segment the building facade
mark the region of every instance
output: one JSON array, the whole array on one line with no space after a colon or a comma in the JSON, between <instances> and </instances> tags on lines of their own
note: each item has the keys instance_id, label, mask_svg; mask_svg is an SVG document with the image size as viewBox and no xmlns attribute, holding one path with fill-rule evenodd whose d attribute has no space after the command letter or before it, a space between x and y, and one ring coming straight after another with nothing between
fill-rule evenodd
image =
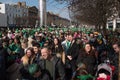
<instances>
[{"instance_id":1,"label":"building facade","mask_svg":"<svg viewBox=\"0 0 120 80\"><path fill-rule=\"evenodd\" d=\"M30 7L28 9L28 22L29 26L33 27L37 26L36 27L39 25L38 20L39 19L38 14L38 9L34 6Z\"/></svg>"},{"instance_id":2,"label":"building facade","mask_svg":"<svg viewBox=\"0 0 120 80\"><path fill-rule=\"evenodd\" d=\"M6 27L7 25L7 16L4 14L0 13L0 27Z\"/></svg>"},{"instance_id":3,"label":"building facade","mask_svg":"<svg viewBox=\"0 0 120 80\"><path fill-rule=\"evenodd\" d=\"M120 31L120 18L119 17L114 19L109 19L107 22L107 29L112 29L113 31L118 30Z\"/></svg>"},{"instance_id":4,"label":"building facade","mask_svg":"<svg viewBox=\"0 0 120 80\"><path fill-rule=\"evenodd\" d=\"M0 13L4 15L5 16L3 16L5 20L4 19L5 24L8 24L3 26L7 27L38 27L40 24L39 12L38 8L34 6L30 7L26 6L26 2L19 2L16 4L7 4L1 3L0 6ZM46 24L49 26L53 24L54 25L63 27L61 26L68 26L70 23L71 22L67 19L63 18L56 14L50 13L52 12L47 12L46 15L47 13L47 17ZM1 19L2 21L2 18Z\"/></svg>"},{"instance_id":5,"label":"building facade","mask_svg":"<svg viewBox=\"0 0 120 80\"><path fill-rule=\"evenodd\" d=\"M54 25L62 27L64 26L68 26L70 24L70 20L63 18L56 14L54 14L51 12L47 12L47 25L49 26L50 25Z\"/></svg>"},{"instance_id":6,"label":"building facade","mask_svg":"<svg viewBox=\"0 0 120 80\"><path fill-rule=\"evenodd\" d=\"M20 25L18 26L22 26L26 24L27 24L26 17L28 16L27 12L28 14L28 8L27 10L26 3L25 2L21 3L21 2L16 3L18 4L0 4L0 13L5 14L7 17L7 26L12 27L16 26Z\"/></svg>"}]
</instances>

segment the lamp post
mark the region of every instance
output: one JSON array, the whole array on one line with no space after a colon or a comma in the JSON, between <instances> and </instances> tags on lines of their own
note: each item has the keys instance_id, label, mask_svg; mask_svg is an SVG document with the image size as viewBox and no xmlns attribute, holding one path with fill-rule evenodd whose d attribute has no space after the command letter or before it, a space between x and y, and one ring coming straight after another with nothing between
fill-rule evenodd
<instances>
[{"instance_id":1,"label":"lamp post","mask_svg":"<svg viewBox=\"0 0 120 80\"><path fill-rule=\"evenodd\" d=\"M47 19L46 12L46 0L39 0L39 10L40 22L40 26L41 26L45 25L46 27L46 17Z\"/></svg>"},{"instance_id":2,"label":"lamp post","mask_svg":"<svg viewBox=\"0 0 120 80\"><path fill-rule=\"evenodd\" d=\"M7 15L7 28L9 31L9 17Z\"/></svg>"}]
</instances>

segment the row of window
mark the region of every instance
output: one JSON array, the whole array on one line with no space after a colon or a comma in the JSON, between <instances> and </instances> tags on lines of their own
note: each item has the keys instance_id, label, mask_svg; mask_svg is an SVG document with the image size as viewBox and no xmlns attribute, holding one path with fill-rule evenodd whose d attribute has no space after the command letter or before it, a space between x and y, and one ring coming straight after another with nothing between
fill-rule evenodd
<instances>
[{"instance_id":1,"label":"row of window","mask_svg":"<svg viewBox=\"0 0 120 80\"><path fill-rule=\"evenodd\" d=\"M11 16L16 17L22 17L20 16L22 15L14 14L8 14L9 17L13 17ZM24 17L28 15L24 14L22 16L24 16Z\"/></svg>"},{"instance_id":2,"label":"row of window","mask_svg":"<svg viewBox=\"0 0 120 80\"><path fill-rule=\"evenodd\" d=\"M21 12L26 12L27 9L21 9L23 8L19 9L12 7L13 8L9 7L7 8L6 6L6 10L14 11L18 12L23 11Z\"/></svg>"}]
</instances>

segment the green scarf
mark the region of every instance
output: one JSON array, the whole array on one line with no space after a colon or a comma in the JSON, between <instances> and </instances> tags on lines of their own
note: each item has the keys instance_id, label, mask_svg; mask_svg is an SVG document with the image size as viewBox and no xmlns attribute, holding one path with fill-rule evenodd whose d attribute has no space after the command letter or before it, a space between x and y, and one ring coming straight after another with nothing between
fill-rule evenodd
<instances>
[{"instance_id":1,"label":"green scarf","mask_svg":"<svg viewBox=\"0 0 120 80\"><path fill-rule=\"evenodd\" d=\"M90 78L96 78L94 77L90 74L86 75L81 75L76 77L81 80L86 80Z\"/></svg>"}]
</instances>

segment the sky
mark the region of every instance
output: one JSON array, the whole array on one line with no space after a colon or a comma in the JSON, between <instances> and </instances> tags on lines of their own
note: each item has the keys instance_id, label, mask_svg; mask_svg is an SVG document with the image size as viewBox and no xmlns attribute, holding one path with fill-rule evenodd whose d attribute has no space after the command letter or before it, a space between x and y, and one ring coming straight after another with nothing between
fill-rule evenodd
<instances>
[{"instance_id":1,"label":"sky","mask_svg":"<svg viewBox=\"0 0 120 80\"><path fill-rule=\"evenodd\" d=\"M69 16L69 12L67 8L66 4L60 4L57 2L53 0L46 0L47 4L46 3L47 7L46 6L47 10L47 11L52 12L56 14L60 14L58 15L64 18L70 19ZM39 5L38 1L40 0L0 0L0 2L4 3L8 3L11 4L16 3L20 1L20 2L25 1L28 6L34 6L38 7L38 3Z\"/></svg>"}]
</instances>

